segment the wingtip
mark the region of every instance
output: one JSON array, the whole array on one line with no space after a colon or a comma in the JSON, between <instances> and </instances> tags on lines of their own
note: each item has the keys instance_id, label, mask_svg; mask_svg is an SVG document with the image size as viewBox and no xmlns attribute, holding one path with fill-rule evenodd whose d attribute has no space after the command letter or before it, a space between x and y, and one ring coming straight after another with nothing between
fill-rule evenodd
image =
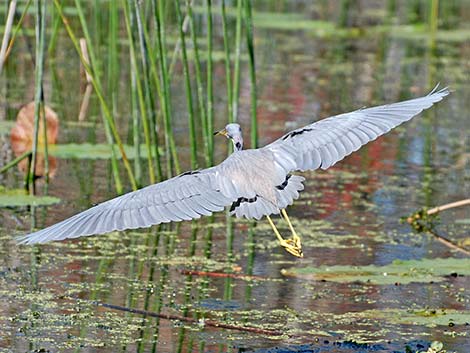
<instances>
[{"instance_id":1,"label":"wingtip","mask_svg":"<svg viewBox=\"0 0 470 353\"><path fill-rule=\"evenodd\" d=\"M18 245L30 245L44 243L43 239L42 239L36 235L39 235L35 233L31 233L15 237L15 240Z\"/></svg>"},{"instance_id":2,"label":"wingtip","mask_svg":"<svg viewBox=\"0 0 470 353\"><path fill-rule=\"evenodd\" d=\"M442 97L444 97L448 95L454 91L449 90L449 86L445 86L444 88L439 89L440 83L440 81L428 94L428 96L434 95L438 95Z\"/></svg>"},{"instance_id":3,"label":"wingtip","mask_svg":"<svg viewBox=\"0 0 470 353\"><path fill-rule=\"evenodd\" d=\"M23 236L18 236L14 238L14 239L18 246L19 245L29 245L30 243L29 236L27 235L21 235Z\"/></svg>"}]
</instances>

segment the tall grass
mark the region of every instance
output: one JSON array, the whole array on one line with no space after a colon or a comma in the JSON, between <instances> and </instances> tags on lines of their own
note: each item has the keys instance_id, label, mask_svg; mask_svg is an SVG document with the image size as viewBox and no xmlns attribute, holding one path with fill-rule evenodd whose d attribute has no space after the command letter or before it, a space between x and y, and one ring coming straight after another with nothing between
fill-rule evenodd
<instances>
[{"instance_id":1,"label":"tall grass","mask_svg":"<svg viewBox=\"0 0 470 353\"><path fill-rule=\"evenodd\" d=\"M154 16L157 33L156 40L159 58L159 66L161 78L160 81L162 85L161 89L163 93L163 101L159 102L163 105L164 131L166 163L166 174L169 179L173 174L173 166L178 174L180 171L179 162L174 139L172 123L172 108L170 80L167 62L167 54L165 19L164 11L166 2L154 0Z\"/></svg>"},{"instance_id":2,"label":"tall grass","mask_svg":"<svg viewBox=\"0 0 470 353\"><path fill-rule=\"evenodd\" d=\"M35 89L34 104L35 102L34 111L34 128L32 148L32 156L31 171L30 171L32 187L30 187L31 192L34 192L34 177L36 174L38 147L39 135L40 117L42 110L41 108L44 104L43 82L44 62L45 40L45 33L46 29L45 25L46 17L46 1L35 0L36 14L35 36L36 40L35 65ZM45 115L43 113L44 131L46 131L46 126ZM47 148L45 151L45 159L49 158L47 157Z\"/></svg>"},{"instance_id":3,"label":"tall grass","mask_svg":"<svg viewBox=\"0 0 470 353\"><path fill-rule=\"evenodd\" d=\"M152 156L152 151L151 136L149 124L150 120L146 103L144 90L142 86L142 80L140 71L137 65L137 58L134 41L133 32L130 21L130 13L129 2L126 0L122 0L124 10L124 14L129 43L129 50L130 54L131 68L135 81L135 86L137 90L137 95L140 112L147 151L147 159L150 183L155 183L156 179ZM145 57L143 55L144 60L145 62Z\"/></svg>"},{"instance_id":4,"label":"tall grass","mask_svg":"<svg viewBox=\"0 0 470 353\"><path fill-rule=\"evenodd\" d=\"M236 121L238 116L238 100L240 92L240 74L241 52L241 40L242 32L243 10L243 0L237 0L237 9L236 24L235 47L235 59L234 70L233 85L232 108L232 113L231 122Z\"/></svg>"},{"instance_id":5,"label":"tall grass","mask_svg":"<svg viewBox=\"0 0 470 353\"><path fill-rule=\"evenodd\" d=\"M188 59L186 45L185 33L183 28L184 24L183 17L181 13L180 3L179 0L176 0L175 5L177 16L178 23L177 23L180 41L181 43L181 54L182 56L186 95L187 101L188 119L189 137L190 141L191 159L191 168L196 169L198 165L197 156L197 146L195 126L195 121L191 83L191 79L190 75Z\"/></svg>"},{"instance_id":6,"label":"tall grass","mask_svg":"<svg viewBox=\"0 0 470 353\"><path fill-rule=\"evenodd\" d=\"M60 3L58 0L54 0L54 4L61 18L69 36L80 58L80 60L85 69L91 77L93 87L100 102L104 117L103 120L105 126L105 130L108 142L112 146L116 143L120 151L124 166L127 172L131 185L134 190L138 188L128 159L123 146L122 140L117 130L114 118L105 99L100 82L95 76L94 72L98 72L95 65L96 61L93 61L94 51L89 49L92 47L88 34L86 23L81 15L83 29L89 50L90 53L91 65L88 65L80 48L76 35L71 27L67 18L64 14ZM119 174L115 170L114 175L116 181L119 177ZM76 0L77 9L81 9L79 0ZM111 138L111 134L114 139L114 143Z\"/></svg>"},{"instance_id":7,"label":"tall grass","mask_svg":"<svg viewBox=\"0 0 470 353\"><path fill-rule=\"evenodd\" d=\"M207 116L206 105L204 99L204 90L202 80L201 65L199 53L199 47L197 39L197 33L196 28L195 21L192 10L192 4L190 0L187 0L187 11L190 21L190 26L191 36L193 48L193 55L194 59L193 64L195 72L195 77L197 90L196 91L197 98L199 109L199 120L201 125L204 150L203 150L206 166L210 166L210 152L209 139L211 138L210 133L207 126Z\"/></svg>"},{"instance_id":8,"label":"tall grass","mask_svg":"<svg viewBox=\"0 0 470 353\"><path fill-rule=\"evenodd\" d=\"M208 143L209 157L208 155L209 164L212 165L214 161L214 156L213 133L214 107L213 78L213 63L212 59L213 43L213 39L212 8L212 0L206 0L207 33L207 49L206 47L207 55L207 64L206 62L207 70L207 125Z\"/></svg>"},{"instance_id":9,"label":"tall grass","mask_svg":"<svg viewBox=\"0 0 470 353\"><path fill-rule=\"evenodd\" d=\"M251 148L258 148L258 135L257 112L257 94L256 73L255 56L254 49L253 32L252 11L252 7L251 0L244 0L245 16L244 15L245 20L246 34L247 44L249 59L249 68L251 88L250 92L251 100L250 108L251 116Z\"/></svg>"}]
</instances>

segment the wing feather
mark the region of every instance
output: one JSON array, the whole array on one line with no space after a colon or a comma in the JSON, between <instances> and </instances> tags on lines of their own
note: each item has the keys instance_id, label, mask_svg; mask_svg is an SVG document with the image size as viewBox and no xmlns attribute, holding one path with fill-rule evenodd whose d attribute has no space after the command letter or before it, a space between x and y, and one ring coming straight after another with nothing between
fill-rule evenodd
<instances>
[{"instance_id":1,"label":"wing feather","mask_svg":"<svg viewBox=\"0 0 470 353\"><path fill-rule=\"evenodd\" d=\"M209 215L213 212L220 211L232 203L234 199L223 194L217 184L211 184L215 179L213 175L217 172L216 166L205 170L183 174L163 182L155 184L102 203L72 217L49 227L19 238L19 243L32 244L98 234L102 234L117 230L144 228L155 224L199 218L203 215ZM236 193L229 175L221 179L232 188L231 192Z\"/></svg>"},{"instance_id":2,"label":"wing feather","mask_svg":"<svg viewBox=\"0 0 470 353\"><path fill-rule=\"evenodd\" d=\"M428 95L418 98L396 103L363 109L327 118L288 133L279 139L264 147L274 153L277 162L282 164L286 171L301 170L327 169L364 145L389 131L404 122L409 120L424 110L429 108L434 104L440 101L451 92L446 88L438 90L436 86ZM294 160L294 163L282 163L283 159L290 161Z\"/></svg>"}]
</instances>

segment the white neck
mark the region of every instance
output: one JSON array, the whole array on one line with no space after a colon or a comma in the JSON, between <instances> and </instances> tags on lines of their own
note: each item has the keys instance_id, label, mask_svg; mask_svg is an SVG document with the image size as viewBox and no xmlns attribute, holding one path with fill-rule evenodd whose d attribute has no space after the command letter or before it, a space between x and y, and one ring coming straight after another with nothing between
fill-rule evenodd
<instances>
[{"instance_id":1,"label":"white neck","mask_svg":"<svg viewBox=\"0 0 470 353\"><path fill-rule=\"evenodd\" d=\"M234 152L241 151L243 148L243 140L241 136L239 137L233 138L232 141L234 149Z\"/></svg>"}]
</instances>

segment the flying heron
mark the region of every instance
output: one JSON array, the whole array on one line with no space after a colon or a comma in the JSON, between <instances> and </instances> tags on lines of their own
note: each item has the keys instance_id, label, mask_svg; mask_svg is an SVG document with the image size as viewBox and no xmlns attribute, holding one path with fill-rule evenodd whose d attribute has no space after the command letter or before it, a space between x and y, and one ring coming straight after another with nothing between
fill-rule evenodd
<instances>
[{"instance_id":1,"label":"flying heron","mask_svg":"<svg viewBox=\"0 0 470 353\"><path fill-rule=\"evenodd\" d=\"M440 101L450 93L446 87L437 91L437 86L427 96L391 104L357 110L353 112L333 116L292 131L262 148L243 150L242 128L234 122L214 134L225 136L233 142L234 152L217 166L201 170L189 171L167 180L115 198L104 202L56 224L20 238L20 243L33 244L123 230L148 227L162 223L196 219L230 207L230 212L236 216L259 220L265 215L281 245L293 256L303 257L300 238L295 231L286 211L286 207L292 204L303 188L304 177L290 174L295 171L327 169L361 147ZM286 221L291 231L291 238L283 239L270 216L279 212Z\"/></svg>"}]
</instances>

